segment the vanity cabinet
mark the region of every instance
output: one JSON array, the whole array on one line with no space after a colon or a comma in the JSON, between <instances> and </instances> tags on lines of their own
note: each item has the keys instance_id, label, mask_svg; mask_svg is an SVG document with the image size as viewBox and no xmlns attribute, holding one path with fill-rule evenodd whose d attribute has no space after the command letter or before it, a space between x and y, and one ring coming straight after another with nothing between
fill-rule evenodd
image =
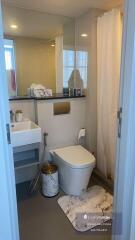
<instances>
[{"instance_id":1,"label":"vanity cabinet","mask_svg":"<svg viewBox=\"0 0 135 240\"><path fill-rule=\"evenodd\" d=\"M38 143L34 143L36 144L31 144L18 147L14 147L13 149L14 163L15 172L16 184L18 183L22 183L23 182L32 180L35 176L36 174L40 163L39 158L39 150L40 144Z\"/></svg>"}]
</instances>

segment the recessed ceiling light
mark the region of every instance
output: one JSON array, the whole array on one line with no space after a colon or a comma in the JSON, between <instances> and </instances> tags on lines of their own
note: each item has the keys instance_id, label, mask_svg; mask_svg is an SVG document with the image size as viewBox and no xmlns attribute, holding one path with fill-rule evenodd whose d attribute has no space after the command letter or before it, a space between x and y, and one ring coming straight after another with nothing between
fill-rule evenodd
<instances>
[{"instance_id":1,"label":"recessed ceiling light","mask_svg":"<svg viewBox=\"0 0 135 240\"><path fill-rule=\"evenodd\" d=\"M51 44L52 47L55 47L55 44Z\"/></svg>"},{"instance_id":2,"label":"recessed ceiling light","mask_svg":"<svg viewBox=\"0 0 135 240\"><path fill-rule=\"evenodd\" d=\"M81 37L87 37L89 35L85 33L83 33L82 32Z\"/></svg>"},{"instance_id":3,"label":"recessed ceiling light","mask_svg":"<svg viewBox=\"0 0 135 240\"><path fill-rule=\"evenodd\" d=\"M17 29L19 27L17 25L13 24L9 26L13 29Z\"/></svg>"}]
</instances>

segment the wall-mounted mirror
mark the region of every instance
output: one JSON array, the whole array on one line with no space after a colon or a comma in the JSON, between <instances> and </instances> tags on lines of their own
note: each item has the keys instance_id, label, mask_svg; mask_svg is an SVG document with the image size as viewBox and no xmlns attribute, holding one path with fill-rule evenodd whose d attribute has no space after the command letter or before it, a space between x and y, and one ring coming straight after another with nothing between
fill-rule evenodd
<instances>
[{"instance_id":1,"label":"wall-mounted mirror","mask_svg":"<svg viewBox=\"0 0 135 240\"><path fill-rule=\"evenodd\" d=\"M75 41L75 26L74 21L72 18L56 15L44 13L16 7L3 3L3 20L4 24L5 44L4 43L5 50L5 54L7 75L8 79L9 91L10 96L21 95L27 95L28 88L30 87L32 83L44 85L47 88L52 89L53 93L57 92L61 92L64 86L62 83L65 80L61 79L57 80L58 78L62 78L63 73L62 69L63 61L62 57L63 53L63 49L68 50L74 51ZM61 50L61 56L59 55Z\"/></svg>"},{"instance_id":2,"label":"wall-mounted mirror","mask_svg":"<svg viewBox=\"0 0 135 240\"><path fill-rule=\"evenodd\" d=\"M9 91L9 96L23 96L29 94L30 86L33 84L40 84L47 88L52 90L52 93L61 93L68 88L81 88L86 87L87 77L87 60L88 56L86 51L75 51L75 18L66 17L59 15L50 14L32 10L16 7L7 3L3 3L3 12L4 34L5 41L4 45L5 51L5 57L7 76Z\"/></svg>"}]
</instances>

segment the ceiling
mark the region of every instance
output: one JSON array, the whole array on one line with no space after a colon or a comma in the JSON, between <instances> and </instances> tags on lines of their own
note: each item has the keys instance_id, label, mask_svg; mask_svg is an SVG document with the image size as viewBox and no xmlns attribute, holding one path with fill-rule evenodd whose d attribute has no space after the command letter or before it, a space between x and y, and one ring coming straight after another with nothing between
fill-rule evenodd
<instances>
[{"instance_id":1,"label":"ceiling","mask_svg":"<svg viewBox=\"0 0 135 240\"><path fill-rule=\"evenodd\" d=\"M107 10L120 5L123 1L124 0L3 0L3 2L7 2L15 6L33 10L36 10L48 13L57 14L70 17L77 17L87 12L89 8L97 8Z\"/></svg>"},{"instance_id":2,"label":"ceiling","mask_svg":"<svg viewBox=\"0 0 135 240\"><path fill-rule=\"evenodd\" d=\"M66 17L59 15L50 14L44 13L37 11L29 10L12 6L7 4L3 6L3 15L4 31L5 35L11 36L28 37L44 39L48 40L53 39L58 35L61 35L63 32L63 28L64 24L71 22L72 18ZM17 25L18 27L17 29L13 29L12 30L11 25Z\"/></svg>"}]
</instances>

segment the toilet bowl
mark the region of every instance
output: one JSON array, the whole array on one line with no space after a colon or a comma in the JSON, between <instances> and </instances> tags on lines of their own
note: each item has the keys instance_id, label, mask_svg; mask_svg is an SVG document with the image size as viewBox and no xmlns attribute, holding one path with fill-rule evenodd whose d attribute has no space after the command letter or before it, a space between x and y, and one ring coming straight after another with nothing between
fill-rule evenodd
<instances>
[{"instance_id":1,"label":"toilet bowl","mask_svg":"<svg viewBox=\"0 0 135 240\"><path fill-rule=\"evenodd\" d=\"M72 195L78 196L87 189L88 183L92 173L93 169L95 166L95 159L93 155L83 147L81 145L78 145L74 146L70 146L53 150L51 152L53 158L53 162L58 166L59 172L59 181L61 189L67 194Z\"/></svg>"}]
</instances>

